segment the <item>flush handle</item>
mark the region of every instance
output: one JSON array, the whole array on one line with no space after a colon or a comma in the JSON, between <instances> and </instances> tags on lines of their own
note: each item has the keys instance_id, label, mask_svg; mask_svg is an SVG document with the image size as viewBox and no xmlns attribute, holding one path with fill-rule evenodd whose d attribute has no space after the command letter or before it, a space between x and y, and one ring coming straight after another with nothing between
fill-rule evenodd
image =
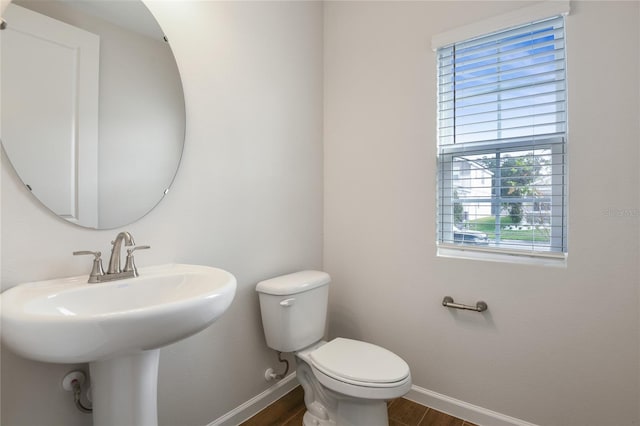
<instances>
[{"instance_id":1,"label":"flush handle","mask_svg":"<svg viewBox=\"0 0 640 426\"><path fill-rule=\"evenodd\" d=\"M280 305L284 307L290 307L294 304L296 299L294 298L288 298L290 299L285 299L280 302Z\"/></svg>"}]
</instances>

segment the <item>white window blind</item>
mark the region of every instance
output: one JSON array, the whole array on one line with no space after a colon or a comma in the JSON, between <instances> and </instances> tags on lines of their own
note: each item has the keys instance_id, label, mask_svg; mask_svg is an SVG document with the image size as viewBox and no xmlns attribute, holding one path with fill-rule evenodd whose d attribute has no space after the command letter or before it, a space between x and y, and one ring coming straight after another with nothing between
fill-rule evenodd
<instances>
[{"instance_id":1,"label":"white window blind","mask_svg":"<svg viewBox=\"0 0 640 426\"><path fill-rule=\"evenodd\" d=\"M528 24L449 45L437 49L438 67L438 241L440 245L471 249L507 251L537 255L566 253L566 104L564 18L560 16Z\"/></svg>"}]
</instances>

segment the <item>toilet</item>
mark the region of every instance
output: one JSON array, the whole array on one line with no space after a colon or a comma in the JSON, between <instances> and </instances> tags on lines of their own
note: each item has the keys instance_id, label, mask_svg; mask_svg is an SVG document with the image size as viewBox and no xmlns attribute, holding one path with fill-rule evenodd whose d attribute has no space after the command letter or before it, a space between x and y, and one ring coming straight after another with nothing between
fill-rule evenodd
<instances>
[{"instance_id":1,"label":"toilet","mask_svg":"<svg viewBox=\"0 0 640 426\"><path fill-rule=\"evenodd\" d=\"M327 273L319 271L302 271L262 281L257 284L256 290L259 294L261 313L267 345L278 352L294 352L297 363L296 376L303 388L306 411L303 422L305 426L388 426L387 406L386 401L399 397L407 393L411 386L410 368L404 360L392 352L379 346L361 341L343 338L336 338L328 342L324 340L330 277Z\"/></svg>"}]
</instances>

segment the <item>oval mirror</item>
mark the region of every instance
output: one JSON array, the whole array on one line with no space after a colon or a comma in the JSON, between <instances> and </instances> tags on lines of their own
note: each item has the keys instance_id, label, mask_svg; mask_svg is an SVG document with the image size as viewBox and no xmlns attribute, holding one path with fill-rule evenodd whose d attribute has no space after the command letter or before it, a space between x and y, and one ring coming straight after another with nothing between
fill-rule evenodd
<instances>
[{"instance_id":1,"label":"oval mirror","mask_svg":"<svg viewBox=\"0 0 640 426\"><path fill-rule=\"evenodd\" d=\"M185 122L185 107L181 80L172 51L159 25L141 1L81 0L16 0L2 13L7 25L0 33L1 69L0 139L7 157L21 180L34 196L56 215L80 226L98 229L109 229L124 226L142 217L161 201L171 184L179 166L184 142Z\"/></svg>"}]
</instances>

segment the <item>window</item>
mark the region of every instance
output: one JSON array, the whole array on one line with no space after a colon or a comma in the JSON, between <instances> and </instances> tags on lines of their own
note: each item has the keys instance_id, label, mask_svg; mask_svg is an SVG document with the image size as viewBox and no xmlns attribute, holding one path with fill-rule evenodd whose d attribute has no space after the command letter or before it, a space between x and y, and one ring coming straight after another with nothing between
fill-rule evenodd
<instances>
[{"instance_id":1,"label":"window","mask_svg":"<svg viewBox=\"0 0 640 426\"><path fill-rule=\"evenodd\" d=\"M437 48L438 68L438 202L437 223L438 245L442 247L504 251L514 254L549 256L560 255L567 252L566 223L566 101L564 35L564 18L559 16Z\"/></svg>"}]
</instances>

